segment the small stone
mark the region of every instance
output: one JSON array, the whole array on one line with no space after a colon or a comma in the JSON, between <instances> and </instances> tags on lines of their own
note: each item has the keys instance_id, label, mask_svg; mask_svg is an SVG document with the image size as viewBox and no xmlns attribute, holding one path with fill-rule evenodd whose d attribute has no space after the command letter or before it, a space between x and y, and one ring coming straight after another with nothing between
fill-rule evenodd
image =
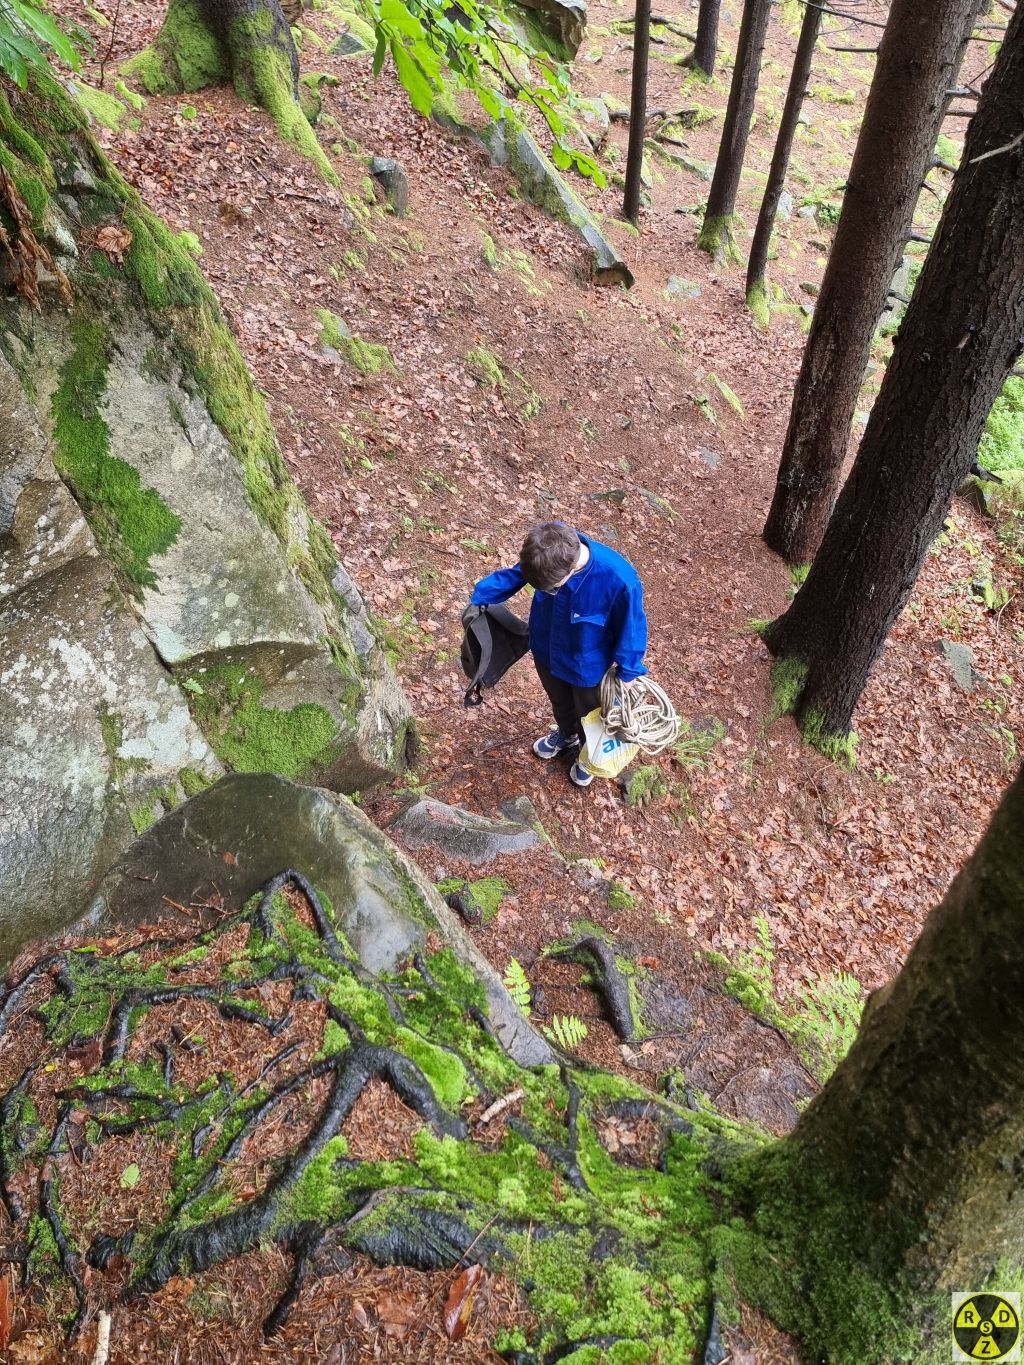
<instances>
[{"instance_id":1,"label":"small stone","mask_svg":"<svg viewBox=\"0 0 1024 1365\"><path fill-rule=\"evenodd\" d=\"M666 291L667 295L671 298L696 299L700 298L702 292L699 286L695 283L678 276L671 276L668 280Z\"/></svg>"},{"instance_id":2,"label":"small stone","mask_svg":"<svg viewBox=\"0 0 1024 1365\"><path fill-rule=\"evenodd\" d=\"M54 202L69 219L75 222L82 222L82 212L76 200L70 194L59 194L54 196Z\"/></svg>"},{"instance_id":3,"label":"small stone","mask_svg":"<svg viewBox=\"0 0 1024 1365\"><path fill-rule=\"evenodd\" d=\"M944 640L938 646L953 675L954 680L958 687L966 693L972 692L976 683L983 680L981 675L973 668L973 654L970 648L960 643Z\"/></svg>"},{"instance_id":4,"label":"small stone","mask_svg":"<svg viewBox=\"0 0 1024 1365\"><path fill-rule=\"evenodd\" d=\"M792 195L787 191L783 191L780 196L777 211L778 218L782 221L789 221L792 216L794 205L794 201Z\"/></svg>"},{"instance_id":5,"label":"small stone","mask_svg":"<svg viewBox=\"0 0 1024 1365\"><path fill-rule=\"evenodd\" d=\"M815 219L817 212L817 205L810 204L802 206L797 212L797 217L804 219Z\"/></svg>"},{"instance_id":6,"label":"small stone","mask_svg":"<svg viewBox=\"0 0 1024 1365\"><path fill-rule=\"evenodd\" d=\"M721 461L720 455L715 451L706 447L699 447L697 453L698 455L707 466L712 469L716 469L719 465Z\"/></svg>"},{"instance_id":7,"label":"small stone","mask_svg":"<svg viewBox=\"0 0 1024 1365\"><path fill-rule=\"evenodd\" d=\"M60 173L59 180L60 188L66 190L75 195L80 195L94 192L96 188L95 180L89 171L79 164L74 164L73 166L67 167Z\"/></svg>"},{"instance_id":8,"label":"small stone","mask_svg":"<svg viewBox=\"0 0 1024 1365\"><path fill-rule=\"evenodd\" d=\"M408 215L409 199L408 177L396 159L374 156L370 162L369 168L371 176L380 184L386 195L389 204L397 216L404 217Z\"/></svg>"},{"instance_id":9,"label":"small stone","mask_svg":"<svg viewBox=\"0 0 1024 1365\"><path fill-rule=\"evenodd\" d=\"M52 218L49 230L49 236L56 246L58 254L73 260L78 258L78 248L73 234L66 225L56 218Z\"/></svg>"},{"instance_id":10,"label":"small stone","mask_svg":"<svg viewBox=\"0 0 1024 1365\"><path fill-rule=\"evenodd\" d=\"M391 830L410 845L434 847L450 857L478 864L486 863L503 854L523 853L541 846L545 840L531 824L522 820L492 819L455 807L448 806L431 798L420 798L404 809L392 824Z\"/></svg>"}]
</instances>

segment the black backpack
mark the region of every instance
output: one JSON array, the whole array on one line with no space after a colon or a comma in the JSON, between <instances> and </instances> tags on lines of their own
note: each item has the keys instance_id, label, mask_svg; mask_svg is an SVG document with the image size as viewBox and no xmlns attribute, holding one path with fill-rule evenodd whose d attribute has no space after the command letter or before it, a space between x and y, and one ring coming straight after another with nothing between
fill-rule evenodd
<instances>
[{"instance_id":1,"label":"black backpack","mask_svg":"<svg viewBox=\"0 0 1024 1365\"><path fill-rule=\"evenodd\" d=\"M481 704L484 699L482 694L484 687L493 687L522 656L529 651L528 624L503 605L491 605L478 608L468 606L462 616L464 635L461 650L461 665L470 682L463 699L467 707Z\"/></svg>"}]
</instances>

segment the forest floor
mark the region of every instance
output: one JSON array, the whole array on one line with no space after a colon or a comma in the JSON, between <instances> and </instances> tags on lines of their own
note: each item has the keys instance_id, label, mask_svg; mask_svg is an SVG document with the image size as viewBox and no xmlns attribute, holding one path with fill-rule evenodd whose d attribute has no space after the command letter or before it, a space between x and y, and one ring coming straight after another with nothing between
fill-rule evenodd
<instances>
[{"instance_id":1,"label":"forest floor","mask_svg":"<svg viewBox=\"0 0 1024 1365\"><path fill-rule=\"evenodd\" d=\"M277 136L271 122L224 90L156 100L100 140L157 213L200 239L203 264L269 404L288 464L378 618L426 741L413 790L491 816L505 800L528 794L561 856L506 861L496 869L510 888L495 917L472 933L502 971L515 956L559 1013L577 1013L592 1025L580 1055L635 1075L681 1069L725 1109L750 1113L750 1088L801 1068L783 1041L716 992L721 975L699 956L711 950L734 960L771 938L776 996L797 1010L800 992L834 972L850 973L869 991L891 977L988 821L1024 742L1024 619L1019 596L992 612L971 587L987 567L1009 574L992 525L958 501L857 708L858 767L843 770L803 744L789 718L768 724L770 658L749 623L783 612L794 586L788 571L761 542L811 303L829 252L829 206L838 206L871 71L871 58L820 47L788 183L795 202L769 270L788 302L761 333L744 305L742 269L716 266L695 245L707 181L658 157L639 236L618 221L620 189L579 186L637 275L632 291L594 288L578 238L519 197L509 173L412 111L390 67L375 81L367 61L331 56L331 10L304 17L303 67L330 73L318 133L343 183L338 193ZM614 783L575 790L562 763L540 764L528 746L550 723L539 683L525 662L476 710L463 709L459 617L476 578L514 561L529 524L562 518L625 554L642 574L650 626L649 667L696 732L677 755L656 758L667 791L650 805L630 807ZM600 922L680 1006L680 1025L624 1051L573 968L546 967L538 956L580 916ZM687 154L712 164L721 132L739 5L723 8L723 59L714 82L700 85L671 61L691 45L666 29L652 60L648 105L696 110ZM796 41L786 5L774 13L739 209L752 230ZM574 75L580 91L628 100L631 41L612 26L630 13L625 5L595 0ZM164 7L156 0L121 2L116 28L96 28L95 13L114 18L115 0L101 0L91 15L62 0L107 54L107 76L156 32ZM361 340L387 347L395 367L365 376L321 352L319 309L341 316ZM365 181L368 155L396 156L410 181L409 218L389 214ZM978 679L970 694L959 689L940 649L944 641L969 646ZM370 816L386 826L407 799L409 782L364 797ZM624 167L626 125L613 121L600 163L608 172ZM412 849L431 878L479 874ZM691 30L697 7L675 0L663 10ZM863 407L877 388L888 343L879 343ZM832 41L870 47L878 30L866 28ZM923 196L920 226L934 222L939 200ZM601 860L595 878L572 874L581 859ZM803 198L826 206L816 219L798 213Z\"/></svg>"}]
</instances>

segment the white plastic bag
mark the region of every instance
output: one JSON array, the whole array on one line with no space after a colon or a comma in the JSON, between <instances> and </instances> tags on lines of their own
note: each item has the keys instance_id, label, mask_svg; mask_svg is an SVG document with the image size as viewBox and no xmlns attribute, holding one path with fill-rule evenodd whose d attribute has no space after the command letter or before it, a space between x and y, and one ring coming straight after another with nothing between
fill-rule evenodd
<instances>
[{"instance_id":1,"label":"white plastic bag","mask_svg":"<svg viewBox=\"0 0 1024 1365\"><path fill-rule=\"evenodd\" d=\"M580 760L582 766L595 776L610 779L619 775L638 753L639 746L622 739L608 728L599 706L581 719L586 741Z\"/></svg>"}]
</instances>

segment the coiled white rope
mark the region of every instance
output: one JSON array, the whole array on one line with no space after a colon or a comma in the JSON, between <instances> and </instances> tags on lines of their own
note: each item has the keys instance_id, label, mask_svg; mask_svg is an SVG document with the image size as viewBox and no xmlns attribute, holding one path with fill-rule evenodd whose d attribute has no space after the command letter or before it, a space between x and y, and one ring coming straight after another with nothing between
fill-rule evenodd
<instances>
[{"instance_id":1,"label":"coiled white rope","mask_svg":"<svg viewBox=\"0 0 1024 1365\"><path fill-rule=\"evenodd\" d=\"M621 681L614 664L603 677L601 685L601 712L606 728L627 742L635 744L646 754L652 756L662 751L676 740L680 733L681 721L672 703L662 688L646 675L629 682Z\"/></svg>"}]
</instances>

